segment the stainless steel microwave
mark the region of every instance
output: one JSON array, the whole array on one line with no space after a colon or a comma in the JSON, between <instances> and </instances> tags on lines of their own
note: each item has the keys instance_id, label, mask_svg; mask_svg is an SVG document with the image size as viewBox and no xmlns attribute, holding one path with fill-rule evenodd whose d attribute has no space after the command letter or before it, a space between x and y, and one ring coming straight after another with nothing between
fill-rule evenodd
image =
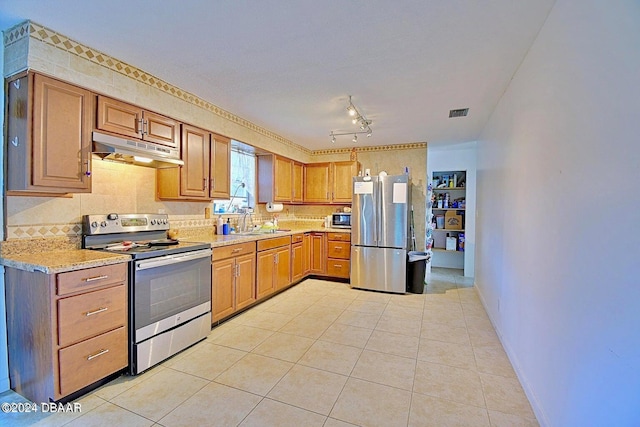
<instances>
[{"instance_id":1,"label":"stainless steel microwave","mask_svg":"<svg viewBox=\"0 0 640 427\"><path fill-rule=\"evenodd\" d=\"M351 213L346 213L343 212L339 213L333 213L332 218L331 227L336 228L351 228Z\"/></svg>"}]
</instances>

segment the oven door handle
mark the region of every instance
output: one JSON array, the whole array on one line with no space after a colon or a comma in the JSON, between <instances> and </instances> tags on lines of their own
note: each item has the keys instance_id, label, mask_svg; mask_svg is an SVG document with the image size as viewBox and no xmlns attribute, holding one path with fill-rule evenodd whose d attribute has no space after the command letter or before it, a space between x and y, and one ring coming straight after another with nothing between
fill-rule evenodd
<instances>
[{"instance_id":1,"label":"oven door handle","mask_svg":"<svg viewBox=\"0 0 640 427\"><path fill-rule=\"evenodd\" d=\"M144 260L136 262L136 271L159 267L203 258L212 257L212 249L205 249L181 254L164 256L148 260Z\"/></svg>"}]
</instances>

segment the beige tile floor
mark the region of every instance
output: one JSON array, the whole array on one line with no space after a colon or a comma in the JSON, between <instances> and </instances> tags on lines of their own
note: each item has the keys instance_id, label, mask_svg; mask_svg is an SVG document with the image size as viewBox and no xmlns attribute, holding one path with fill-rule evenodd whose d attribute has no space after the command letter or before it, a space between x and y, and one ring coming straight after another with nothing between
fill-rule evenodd
<instances>
[{"instance_id":1,"label":"beige tile floor","mask_svg":"<svg viewBox=\"0 0 640 427\"><path fill-rule=\"evenodd\" d=\"M95 426L352 426L538 426L528 401L473 287L457 270L434 269L426 294L395 295L351 289L343 283L309 279L215 328L207 339L137 377L123 376L78 400L82 405L82 413L16 415L0 414L0 425ZM21 397L12 392L0 394L0 402L19 401Z\"/></svg>"}]
</instances>

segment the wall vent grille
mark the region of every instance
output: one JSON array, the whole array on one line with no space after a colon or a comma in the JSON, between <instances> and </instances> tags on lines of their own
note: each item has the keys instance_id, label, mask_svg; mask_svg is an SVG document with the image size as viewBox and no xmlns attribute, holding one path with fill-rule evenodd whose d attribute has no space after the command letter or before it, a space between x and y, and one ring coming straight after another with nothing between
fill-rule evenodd
<instances>
[{"instance_id":1,"label":"wall vent grille","mask_svg":"<svg viewBox=\"0 0 640 427\"><path fill-rule=\"evenodd\" d=\"M463 108L465 109L460 109L450 110L449 114L449 118L460 117L465 117L468 115L469 109L470 108Z\"/></svg>"}]
</instances>

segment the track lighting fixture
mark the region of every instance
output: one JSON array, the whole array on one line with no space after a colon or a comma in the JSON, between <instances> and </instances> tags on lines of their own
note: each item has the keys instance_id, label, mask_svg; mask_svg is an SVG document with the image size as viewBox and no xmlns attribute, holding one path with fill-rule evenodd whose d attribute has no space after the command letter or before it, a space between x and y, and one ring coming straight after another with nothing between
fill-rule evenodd
<instances>
[{"instance_id":1,"label":"track lighting fixture","mask_svg":"<svg viewBox=\"0 0 640 427\"><path fill-rule=\"evenodd\" d=\"M332 143L335 143L336 139L335 136L348 135L353 135L352 141L355 143L357 142L357 134L366 134L367 137L371 137L372 133L371 125L372 121L368 119L359 112L355 106L352 101L352 97L353 96L349 95L349 104L347 108L348 115L352 118L352 124L359 125L361 132L346 132L336 133L335 131L331 131L330 134Z\"/></svg>"}]
</instances>

